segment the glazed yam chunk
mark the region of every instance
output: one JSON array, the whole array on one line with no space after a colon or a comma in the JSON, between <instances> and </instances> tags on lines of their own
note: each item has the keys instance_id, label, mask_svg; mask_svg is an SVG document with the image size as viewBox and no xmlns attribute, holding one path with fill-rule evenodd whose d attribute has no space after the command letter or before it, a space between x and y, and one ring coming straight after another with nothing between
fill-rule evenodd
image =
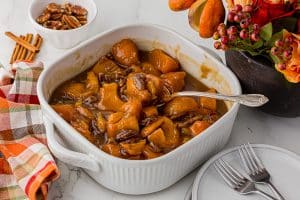
<instances>
[{"instance_id":1,"label":"glazed yam chunk","mask_svg":"<svg viewBox=\"0 0 300 200\"><path fill-rule=\"evenodd\" d=\"M146 77L144 73L132 73L128 75L126 86L127 84L127 93L126 93L129 98L136 98L140 100L144 103L148 102L151 100L151 96L150 92L146 89Z\"/></svg>"},{"instance_id":2,"label":"glazed yam chunk","mask_svg":"<svg viewBox=\"0 0 300 200\"><path fill-rule=\"evenodd\" d=\"M101 97L100 101L98 105L98 108L101 110L113 111L117 112L118 111L122 111L122 107L124 104L124 103L120 98L118 94L118 85L115 83L110 83L108 84L104 84L102 88L100 90L100 97Z\"/></svg>"},{"instance_id":3,"label":"glazed yam chunk","mask_svg":"<svg viewBox=\"0 0 300 200\"><path fill-rule=\"evenodd\" d=\"M204 108L214 111L218 110L217 109L217 100L212 98L202 97L200 97L199 100L200 105ZM211 89L206 92L216 93L216 90L215 89Z\"/></svg>"},{"instance_id":4,"label":"glazed yam chunk","mask_svg":"<svg viewBox=\"0 0 300 200\"><path fill-rule=\"evenodd\" d=\"M166 104L165 108L164 109L164 113L165 115L170 117L175 118L182 116L188 113L189 112L197 112L199 109L199 107L195 99L190 97L176 97Z\"/></svg>"},{"instance_id":5,"label":"glazed yam chunk","mask_svg":"<svg viewBox=\"0 0 300 200\"><path fill-rule=\"evenodd\" d=\"M136 156L142 154L142 153L144 149L146 144L146 140L140 140L139 142L133 143L120 143L121 148L128 154L132 156Z\"/></svg>"},{"instance_id":6,"label":"glazed yam chunk","mask_svg":"<svg viewBox=\"0 0 300 200\"><path fill-rule=\"evenodd\" d=\"M52 108L64 119L69 122L74 118L76 113L75 106L72 104L54 104L56 105L51 105Z\"/></svg>"},{"instance_id":7,"label":"glazed yam chunk","mask_svg":"<svg viewBox=\"0 0 300 200\"><path fill-rule=\"evenodd\" d=\"M112 49L112 53L114 57L115 60L119 63L126 66L130 66L138 63L138 49L136 45L132 40L128 39L124 39L122 40L114 45L113 45Z\"/></svg>"},{"instance_id":8,"label":"glazed yam chunk","mask_svg":"<svg viewBox=\"0 0 300 200\"><path fill-rule=\"evenodd\" d=\"M180 91L184 88L185 84L185 80L186 73L184 72L171 72L169 73L163 74L161 77L164 83L174 94L174 92L178 92Z\"/></svg>"},{"instance_id":9,"label":"glazed yam chunk","mask_svg":"<svg viewBox=\"0 0 300 200\"><path fill-rule=\"evenodd\" d=\"M159 49L156 49L152 51L148 54L149 63L156 67L163 73L167 73L176 71L179 69L179 65L178 61L168 55L163 51Z\"/></svg>"},{"instance_id":10,"label":"glazed yam chunk","mask_svg":"<svg viewBox=\"0 0 300 200\"><path fill-rule=\"evenodd\" d=\"M107 123L107 134L109 138L115 138L117 134L123 130L132 130L138 132L139 132L139 126L137 117L132 115L126 116L125 113L119 112L118 112L111 115L110 116Z\"/></svg>"}]
</instances>

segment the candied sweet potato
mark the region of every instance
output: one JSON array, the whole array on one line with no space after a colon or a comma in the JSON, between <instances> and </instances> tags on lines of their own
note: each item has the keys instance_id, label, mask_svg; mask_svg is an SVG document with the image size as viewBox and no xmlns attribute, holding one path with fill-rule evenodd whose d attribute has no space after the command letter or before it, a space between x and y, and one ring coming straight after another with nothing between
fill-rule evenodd
<instances>
[{"instance_id":1,"label":"candied sweet potato","mask_svg":"<svg viewBox=\"0 0 300 200\"><path fill-rule=\"evenodd\" d=\"M147 89L151 94L152 98L153 99L157 98L160 94L162 89L163 83L161 79L162 78L160 78L156 76L151 74L147 74L146 77L146 83L147 81L146 85Z\"/></svg>"},{"instance_id":2,"label":"candied sweet potato","mask_svg":"<svg viewBox=\"0 0 300 200\"><path fill-rule=\"evenodd\" d=\"M69 122L75 117L76 112L75 108L73 104L54 104L56 105L51 105L52 108L65 120Z\"/></svg>"},{"instance_id":3,"label":"candied sweet potato","mask_svg":"<svg viewBox=\"0 0 300 200\"><path fill-rule=\"evenodd\" d=\"M142 111L142 104L140 100L138 99L136 99L132 98L127 101L127 102L123 104L122 109L121 107L122 112L126 113L127 115L131 115L135 116L139 119L141 111Z\"/></svg>"},{"instance_id":4,"label":"candied sweet potato","mask_svg":"<svg viewBox=\"0 0 300 200\"><path fill-rule=\"evenodd\" d=\"M164 119L163 118L159 118L159 119L147 126L142 129L141 134L144 137L146 137L152 133L161 126L164 121Z\"/></svg>"},{"instance_id":5,"label":"candied sweet potato","mask_svg":"<svg viewBox=\"0 0 300 200\"><path fill-rule=\"evenodd\" d=\"M196 0L169 0L169 8L174 11L180 11L188 9Z\"/></svg>"},{"instance_id":6,"label":"candied sweet potato","mask_svg":"<svg viewBox=\"0 0 300 200\"><path fill-rule=\"evenodd\" d=\"M135 143L123 143L125 142L120 143L121 148L128 154L132 156L134 156L142 154L142 153L144 149L146 144L146 140L141 140Z\"/></svg>"},{"instance_id":7,"label":"candied sweet potato","mask_svg":"<svg viewBox=\"0 0 300 200\"><path fill-rule=\"evenodd\" d=\"M159 77L161 74L162 73L158 70L159 69L148 62L143 62L142 64L141 62L142 71L147 74L151 74Z\"/></svg>"},{"instance_id":8,"label":"candied sweet potato","mask_svg":"<svg viewBox=\"0 0 300 200\"><path fill-rule=\"evenodd\" d=\"M65 96L71 99L77 100L83 98L86 93L86 88L84 84L82 83L69 83L62 87L60 93L61 93Z\"/></svg>"},{"instance_id":9,"label":"candied sweet potato","mask_svg":"<svg viewBox=\"0 0 300 200\"><path fill-rule=\"evenodd\" d=\"M99 83L98 78L93 71L89 71L87 74L86 84L86 88L94 93L98 92L99 88Z\"/></svg>"},{"instance_id":10,"label":"candied sweet potato","mask_svg":"<svg viewBox=\"0 0 300 200\"><path fill-rule=\"evenodd\" d=\"M97 76L100 73L106 74L110 74L120 72L122 71L120 67L113 61L109 59L105 58L101 58L93 67L92 70Z\"/></svg>"},{"instance_id":11,"label":"candied sweet potato","mask_svg":"<svg viewBox=\"0 0 300 200\"><path fill-rule=\"evenodd\" d=\"M143 108L142 112L144 113L145 117L159 116L158 115L158 111L156 106L151 106Z\"/></svg>"},{"instance_id":12,"label":"candied sweet potato","mask_svg":"<svg viewBox=\"0 0 300 200\"><path fill-rule=\"evenodd\" d=\"M76 119L72 121L71 120L71 125L86 138L92 143L94 143L96 139L94 138L92 133L91 133L89 129L89 125L85 120L78 118Z\"/></svg>"},{"instance_id":13,"label":"candied sweet potato","mask_svg":"<svg viewBox=\"0 0 300 200\"><path fill-rule=\"evenodd\" d=\"M212 111L216 111L217 109L217 100L212 98L202 97L200 97L199 100L200 106L202 106L204 108L208 109ZM216 93L216 90L214 89L210 89L206 92Z\"/></svg>"},{"instance_id":14,"label":"candied sweet potato","mask_svg":"<svg viewBox=\"0 0 300 200\"><path fill-rule=\"evenodd\" d=\"M121 157L120 146L117 144L112 144L108 143L110 144L104 144L101 149L105 152L116 157Z\"/></svg>"},{"instance_id":15,"label":"candied sweet potato","mask_svg":"<svg viewBox=\"0 0 300 200\"><path fill-rule=\"evenodd\" d=\"M163 117L164 121L164 122L161 127L165 134L167 140L167 144L166 148L175 148L179 143L179 136L180 138L179 132L176 126L171 119L167 118L168 117Z\"/></svg>"},{"instance_id":16,"label":"candied sweet potato","mask_svg":"<svg viewBox=\"0 0 300 200\"><path fill-rule=\"evenodd\" d=\"M128 98L136 98L142 101L142 103L149 102L151 99L151 95L147 89L146 88L146 77L144 73L132 73L128 75L127 82L126 81L127 90L126 95L127 93Z\"/></svg>"},{"instance_id":17,"label":"candied sweet potato","mask_svg":"<svg viewBox=\"0 0 300 200\"><path fill-rule=\"evenodd\" d=\"M104 133L106 131L106 127L107 123L105 119L104 118L100 112L97 117L97 127L101 133Z\"/></svg>"},{"instance_id":18,"label":"candied sweet potato","mask_svg":"<svg viewBox=\"0 0 300 200\"><path fill-rule=\"evenodd\" d=\"M159 129L156 129L153 133L148 136L148 140L152 143L161 148L165 148L167 145L167 141L164 131L163 132L162 128L157 128Z\"/></svg>"},{"instance_id":19,"label":"candied sweet potato","mask_svg":"<svg viewBox=\"0 0 300 200\"><path fill-rule=\"evenodd\" d=\"M162 153L157 152L156 153L150 145L145 145L145 147L143 151L143 155L148 159L152 159L158 157L162 155Z\"/></svg>"},{"instance_id":20,"label":"candied sweet potato","mask_svg":"<svg viewBox=\"0 0 300 200\"><path fill-rule=\"evenodd\" d=\"M129 68L133 71L132 72L136 73L140 73L143 72L142 68L140 66L136 65L133 65Z\"/></svg>"},{"instance_id":21,"label":"candied sweet potato","mask_svg":"<svg viewBox=\"0 0 300 200\"><path fill-rule=\"evenodd\" d=\"M115 138L115 137L118 133L119 132L123 130L131 130L139 132L139 126L137 117L132 115L126 116L125 113L118 112L113 114L108 118L107 127L107 134L109 138Z\"/></svg>"},{"instance_id":22,"label":"candied sweet potato","mask_svg":"<svg viewBox=\"0 0 300 200\"><path fill-rule=\"evenodd\" d=\"M88 109L80 105L81 106L76 106L76 111L83 116L89 119L93 119L94 118L94 114Z\"/></svg>"},{"instance_id":23,"label":"candied sweet potato","mask_svg":"<svg viewBox=\"0 0 300 200\"><path fill-rule=\"evenodd\" d=\"M123 65L130 66L139 62L138 57L138 49L136 45L132 40L128 39L124 39L119 42L113 45L112 49L112 53L114 57L117 62Z\"/></svg>"},{"instance_id":24,"label":"candied sweet potato","mask_svg":"<svg viewBox=\"0 0 300 200\"><path fill-rule=\"evenodd\" d=\"M163 73L173 72L179 69L179 65L178 61L173 58L167 54L163 51L159 49L155 49L151 51L148 56L149 63L156 67Z\"/></svg>"},{"instance_id":25,"label":"candied sweet potato","mask_svg":"<svg viewBox=\"0 0 300 200\"><path fill-rule=\"evenodd\" d=\"M103 84L103 86L100 90L100 100L98 106L98 107L100 110L113 111L117 112L118 111L122 111L122 107L124 104L124 102L119 98L118 91L118 87L117 83L110 83L108 84Z\"/></svg>"},{"instance_id":26,"label":"candied sweet potato","mask_svg":"<svg viewBox=\"0 0 300 200\"><path fill-rule=\"evenodd\" d=\"M179 141L180 137L179 132L174 123L170 119L166 117L162 117L163 121L163 122L160 127L162 127L155 130L155 131L148 136L148 140L157 146L161 148L169 149L174 148L179 145Z\"/></svg>"},{"instance_id":27,"label":"candied sweet potato","mask_svg":"<svg viewBox=\"0 0 300 200\"><path fill-rule=\"evenodd\" d=\"M166 104L166 105L163 111L165 115L170 117L172 118L176 118L188 113L189 112L199 111L199 107L195 99L190 97L176 97Z\"/></svg>"},{"instance_id":28,"label":"candied sweet potato","mask_svg":"<svg viewBox=\"0 0 300 200\"><path fill-rule=\"evenodd\" d=\"M169 86L171 90L172 88L172 92L178 92L182 90L184 88L185 84L185 79L186 73L182 71L178 72L172 72L164 74L161 77L164 83L167 84L168 88Z\"/></svg>"},{"instance_id":29,"label":"candied sweet potato","mask_svg":"<svg viewBox=\"0 0 300 200\"><path fill-rule=\"evenodd\" d=\"M197 121L195 122L194 122L192 126L190 128L192 136L194 136L198 135L206 129L211 125L211 123L207 121Z\"/></svg>"}]
</instances>

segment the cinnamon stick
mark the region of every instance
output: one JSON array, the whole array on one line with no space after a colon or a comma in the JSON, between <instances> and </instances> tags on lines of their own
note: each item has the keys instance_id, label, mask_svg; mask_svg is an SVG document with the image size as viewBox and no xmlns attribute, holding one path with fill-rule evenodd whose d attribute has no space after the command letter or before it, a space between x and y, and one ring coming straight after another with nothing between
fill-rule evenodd
<instances>
[{"instance_id":1,"label":"cinnamon stick","mask_svg":"<svg viewBox=\"0 0 300 200\"><path fill-rule=\"evenodd\" d=\"M19 59L20 60L25 60L28 50L25 48L23 48L21 55ZM31 43L33 35L34 34L26 34L26 36L25 40L30 43Z\"/></svg>"},{"instance_id":2,"label":"cinnamon stick","mask_svg":"<svg viewBox=\"0 0 300 200\"><path fill-rule=\"evenodd\" d=\"M22 54L25 49L26 51L26 48L22 46L20 49L19 53L17 57L17 60L21 60ZM24 37L20 39L24 39L24 41L27 41L29 36L28 35L27 33L26 36L22 36Z\"/></svg>"},{"instance_id":3,"label":"cinnamon stick","mask_svg":"<svg viewBox=\"0 0 300 200\"><path fill-rule=\"evenodd\" d=\"M43 39L39 34L37 34L34 41L34 46L39 49L40 49L41 45L42 45ZM31 61L33 61L35 57L36 53L35 52L31 52L27 58L26 60Z\"/></svg>"},{"instance_id":4,"label":"cinnamon stick","mask_svg":"<svg viewBox=\"0 0 300 200\"><path fill-rule=\"evenodd\" d=\"M18 50L20 46L19 44L16 44L10 59L10 64L12 64L15 60L15 58L18 52Z\"/></svg>"},{"instance_id":5,"label":"cinnamon stick","mask_svg":"<svg viewBox=\"0 0 300 200\"><path fill-rule=\"evenodd\" d=\"M14 61L20 60L19 59L19 58L21 55L22 51L24 47L20 44L19 43L20 46L18 50L16 57L15 55L15 60ZM20 39L24 40L25 38L26 37L22 35L21 34Z\"/></svg>"},{"instance_id":6,"label":"cinnamon stick","mask_svg":"<svg viewBox=\"0 0 300 200\"><path fill-rule=\"evenodd\" d=\"M13 40L19 44L27 49L32 52L38 52L39 50L38 48L32 45L23 39L20 38L13 34L14 33L9 32L5 32L5 36L6 35Z\"/></svg>"}]
</instances>

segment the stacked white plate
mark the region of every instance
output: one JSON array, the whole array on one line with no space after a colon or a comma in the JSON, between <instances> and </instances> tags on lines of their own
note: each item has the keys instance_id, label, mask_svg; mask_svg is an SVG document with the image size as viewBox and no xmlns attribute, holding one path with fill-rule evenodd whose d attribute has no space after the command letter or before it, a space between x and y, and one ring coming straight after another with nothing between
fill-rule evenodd
<instances>
[{"instance_id":1,"label":"stacked white plate","mask_svg":"<svg viewBox=\"0 0 300 200\"><path fill-rule=\"evenodd\" d=\"M250 195L244 196L237 193L227 185L213 167L214 162L220 158L222 158L227 161L237 169L242 172L245 171L242 165L241 160L237 151L238 147L235 147L221 152L212 158L203 165L197 175L193 184L187 192L185 200L261 200L266 200L262 197L257 195ZM263 162L266 168L271 175L271 181L287 200L300 200L300 158L297 154L281 148L262 144L253 145L254 149ZM268 187L261 187L268 193L272 194Z\"/></svg>"}]
</instances>

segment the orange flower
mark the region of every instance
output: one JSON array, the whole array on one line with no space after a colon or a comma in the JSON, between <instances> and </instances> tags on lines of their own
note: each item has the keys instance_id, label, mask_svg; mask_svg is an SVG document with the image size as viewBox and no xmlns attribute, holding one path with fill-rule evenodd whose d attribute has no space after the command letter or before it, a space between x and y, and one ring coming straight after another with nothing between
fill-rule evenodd
<instances>
[{"instance_id":1,"label":"orange flower","mask_svg":"<svg viewBox=\"0 0 300 200\"><path fill-rule=\"evenodd\" d=\"M288 38L286 37L292 36L293 38L293 42L291 45L291 46L293 49L291 59L286 62L285 65L286 66L284 69L280 68L280 64L276 64L275 66L278 71L282 73L289 82L296 83L300 83L300 34L293 34L286 31L283 34L283 38Z\"/></svg>"}]
</instances>

